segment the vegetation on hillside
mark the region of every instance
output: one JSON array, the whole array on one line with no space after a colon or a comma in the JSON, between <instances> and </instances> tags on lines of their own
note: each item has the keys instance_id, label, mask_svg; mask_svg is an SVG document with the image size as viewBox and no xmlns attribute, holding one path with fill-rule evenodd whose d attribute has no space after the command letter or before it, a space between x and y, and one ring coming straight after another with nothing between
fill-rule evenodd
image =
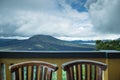
<instances>
[{"instance_id":1,"label":"vegetation on hillside","mask_svg":"<svg viewBox=\"0 0 120 80\"><path fill-rule=\"evenodd\" d=\"M120 50L120 40L97 40L96 43L96 49L99 50Z\"/></svg>"}]
</instances>

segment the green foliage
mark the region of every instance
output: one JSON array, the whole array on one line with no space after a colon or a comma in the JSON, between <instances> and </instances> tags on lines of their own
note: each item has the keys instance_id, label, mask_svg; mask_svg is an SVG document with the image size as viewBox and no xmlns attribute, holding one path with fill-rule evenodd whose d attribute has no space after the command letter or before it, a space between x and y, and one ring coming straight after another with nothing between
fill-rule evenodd
<instances>
[{"instance_id":1,"label":"green foliage","mask_svg":"<svg viewBox=\"0 0 120 80\"><path fill-rule=\"evenodd\" d=\"M66 80L67 76L66 78L66 71L62 70L62 80Z\"/></svg>"},{"instance_id":2,"label":"green foliage","mask_svg":"<svg viewBox=\"0 0 120 80\"><path fill-rule=\"evenodd\" d=\"M96 43L96 49L99 50L120 50L120 40L108 40L104 41L100 40L97 40Z\"/></svg>"},{"instance_id":3,"label":"green foliage","mask_svg":"<svg viewBox=\"0 0 120 80\"><path fill-rule=\"evenodd\" d=\"M53 72L52 75L52 80L57 80L57 72Z\"/></svg>"}]
</instances>

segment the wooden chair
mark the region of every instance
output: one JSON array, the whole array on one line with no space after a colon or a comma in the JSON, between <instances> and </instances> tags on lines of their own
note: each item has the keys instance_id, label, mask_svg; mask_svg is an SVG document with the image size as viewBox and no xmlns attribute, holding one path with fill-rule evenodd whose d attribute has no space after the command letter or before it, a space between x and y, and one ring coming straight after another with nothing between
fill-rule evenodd
<instances>
[{"instance_id":1,"label":"wooden chair","mask_svg":"<svg viewBox=\"0 0 120 80\"><path fill-rule=\"evenodd\" d=\"M76 61L65 62L67 63L62 64L62 68L65 72L66 70L67 80L103 80L103 71L105 71L107 67L107 65L101 62L94 61L90 60L74 60Z\"/></svg>"},{"instance_id":2,"label":"wooden chair","mask_svg":"<svg viewBox=\"0 0 120 80\"><path fill-rule=\"evenodd\" d=\"M51 80L52 78L52 72L56 71L58 68L58 67L53 64L45 62L39 61L30 61L26 62L23 62L16 64L10 66L9 68L12 74L12 80Z\"/></svg>"}]
</instances>

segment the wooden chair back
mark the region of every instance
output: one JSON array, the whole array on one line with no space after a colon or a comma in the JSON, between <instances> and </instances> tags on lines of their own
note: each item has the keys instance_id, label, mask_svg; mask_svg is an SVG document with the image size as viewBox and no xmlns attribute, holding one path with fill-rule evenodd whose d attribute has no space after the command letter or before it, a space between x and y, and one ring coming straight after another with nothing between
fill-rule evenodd
<instances>
[{"instance_id":1,"label":"wooden chair back","mask_svg":"<svg viewBox=\"0 0 120 80\"><path fill-rule=\"evenodd\" d=\"M67 80L103 80L103 71L106 70L107 66L107 65L101 62L94 61L90 60L77 60L73 61L67 62L62 65L62 68L65 72L66 70Z\"/></svg>"},{"instance_id":2,"label":"wooden chair back","mask_svg":"<svg viewBox=\"0 0 120 80\"><path fill-rule=\"evenodd\" d=\"M58 68L58 67L53 64L45 62L39 61L30 61L26 62L23 62L16 64L10 66L9 68L12 74L12 80L51 80L52 78L52 72L56 71Z\"/></svg>"}]
</instances>

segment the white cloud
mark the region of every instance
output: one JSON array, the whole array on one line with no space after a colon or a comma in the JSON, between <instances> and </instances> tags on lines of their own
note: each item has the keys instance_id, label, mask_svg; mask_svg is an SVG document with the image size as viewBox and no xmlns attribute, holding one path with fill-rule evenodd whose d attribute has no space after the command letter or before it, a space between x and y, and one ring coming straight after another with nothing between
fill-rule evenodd
<instances>
[{"instance_id":1,"label":"white cloud","mask_svg":"<svg viewBox=\"0 0 120 80\"><path fill-rule=\"evenodd\" d=\"M87 0L86 5L85 3L85 7L89 9L91 5L95 3L97 0Z\"/></svg>"},{"instance_id":2,"label":"white cloud","mask_svg":"<svg viewBox=\"0 0 120 80\"><path fill-rule=\"evenodd\" d=\"M25 9L23 10L30 10L35 11L39 10L37 11L42 10L40 11L44 10L48 10L46 11L50 10L49 11L57 9L59 7L57 3L57 0L16 0L18 1L14 0L9 0L11 1L7 0L2 0L1 2L0 0L1 11L10 11L11 12L12 11L21 10Z\"/></svg>"},{"instance_id":3,"label":"white cloud","mask_svg":"<svg viewBox=\"0 0 120 80\"><path fill-rule=\"evenodd\" d=\"M90 3L95 0L88 0L91 1L87 3L89 4L85 4L90 6L88 6L89 8L89 12L91 16L92 21L95 27L94 29L99 32L101 33L108 34L120 34L120 8L119 10L120 6L120 0L110 0L112 1L108 0L96 0L96 2Z\"/></svg>"},{"instance_id":4,"label":"white cloud","mask_svg":"<svg viewBox=\"0 0 120 80\"><path fill-rule=\"evenodd\" d=\"M21 33L25 34L23 35L28 35L43 34L51 35L56 36L80 36L78 37L83 36L87 36L85 31L90 29L92 26L92 25L88 19L88 14L86 13L80 13L82 14L76 13L77 14L72 16L73 13L71 13L69 12L71 11L67 12L67 14L64 14L64 12L60 13L59 13L56 15L55 15L51 13L47 14L49 13L40 12L42 13L36 13L30 12L26 14L26 12L25 12L19 21L20 23L18 23L20 26L16 31L16 32ZM22 22L23 20L23 23L21 23ZM27 23L24 23L25 22Z\"/></svg>"},{"instance_id":5,"label":"white cloud","mask_svg":"<svg viewBox=\"0 0 120 80\"><path fill-rule=\"evenodd\" d=\"M43 34L50 35L58 37L63 36L67 36L74 37L74 36L78 37L89 36L93 35L92 30L91 28L93 27L89 19L89 14L86 12L84 12L80 13L75 10L71 8L71 6L67 4L63 1L59 1L59 5L60 3L63 9L59 9L61 8L59 7L56 8L56 4L54 7L53 5L57 3L54 0L50 2L52 3L47 6L45 6L46 2L43 1L39 12L38 10L35 11L31 9L32 10L26 10L25 8L19 9L19 6L15 8L17 9L13 12L9 11L14 14L9 14L12 16L7 15L7 16L5 19L3 15L4 20L1 20L2 24L10 24L10 26L8 25L5 26L9 26L7 27L3 27L2 26L1 33L4 32L4 34L9 35L15 35L13 34L24 36L31 36L37 34ZM8 28L8 27L11 28L11 30L7 30ZM89 35L85 33L90 32ZM48 6L49 6L53 6L51 7L48 8ZM32 4L31 8L33 6ZM15 0L11 0L13 1ZM48 1L50 0L46 0ZM50 8L50 12L49 10ZM30 3L29 4L30 6Z\"/></svg>"},{"instance_id":6,"label":"white cloud","mask_svg":"<svg viewBox=\"0 0 120 80\"><path fill-rule=\"evenodd\" d=\"M102 30L101 27L100 28L101 24L104 26L106 26L102 23L106 23L110 18L114 20L116 18L111 17L109 18L110 15L106 15L106 14L104 11L104 9L101 9L101 6L95 8L93 7L99 5L98 2L91 5L90 6L91 2L89 2L90 8L89 12L90 12L92 19L95 25L94 27L92 24L88 12L79 12L71 7L69 4L66 4L65 0L33 0L35 1L29 0L21 0L17 2L16 3L16 0L7 1L9 0L5 0L1 3L0 4L0 36L30 36L38 34L42 34L49 35L61 38L61 37L72 39L103 39L107 37L114 38L116 38L116 36L112 37L108 34L104 35L97 30L103 31L111 27L102 27ZM105 6L105 9L112 12L110 8L109 7L107 8ZM104 19L104 18L108 18L109 19ZM120 20L118 22L116 21L117 24ZM116 15L117 17L117 12ZM97 10L98 8L98 12ZM114 14L113 12L112 14ZM94 0L93 1L94 3ZM103 19L105 20L102 20Z\"/></svg>"},{"instance_id":7,"label":"white cloud","mask_svg":"<svg viewBox=\"0 0 120 80\"><path fill-rule=\"evenodd\" d=\"M16 36L8 37L0 36L0 39L15 39L22 40L29 39L29 37L24 37Z\"/></svg>"},{"instance_id":8,"label":"white cloud","mask_svg":"<svg viewBox=\"0 0 120 80\"><path fill-rule=\"evenodd\" d=\"M91 36L83 37L55 37L62 40L66 40L70 41L75 40L108 40L106 39L110 40L109 39L115 40L113 39L118 39L120 35L107 35L109 34L105 35L99 35L101 34L94 36L93 35L91 39Z\"/></svg>"}]
</instances>

